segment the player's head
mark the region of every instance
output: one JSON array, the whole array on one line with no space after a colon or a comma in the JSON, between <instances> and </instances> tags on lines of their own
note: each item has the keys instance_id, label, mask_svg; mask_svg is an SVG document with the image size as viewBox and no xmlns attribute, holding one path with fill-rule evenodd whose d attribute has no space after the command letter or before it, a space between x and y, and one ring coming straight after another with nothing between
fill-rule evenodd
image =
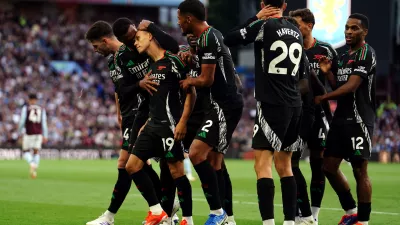
<instances>
[{"instance_id":1,"label":"player's head","mask_svg":"<svg viewBox=\"0 0 400 225\"><path fill-rule=\"evenodd\" d=\"M112 47L111 46L112 40L115 40L115 37L112 31L110 24L104 21L97 21L91 26L85 35L86 40L88 40L92 45L95 51L96 52L104 56L107 56L113 53Z\"/></svg>"},{"instance_id":2,"label":"player's head","mask_svg":"<svg viewBox=\"0 0 400 225\"><path fill-rule=\"evenodd\" d=\"M137 29L133 22L127 18L118 18L113 24L112 28L113 32L117 39L126 45L132 47L134 44L135 40L135 36L137 32Z\"/></svg>"},{"instance_id":3,"label":"player's head","mask_svg":"<svg viewBox=\"0 0 400 225\"><path fill-rule=\"evenodd\" d=\"M274 7L278 8L282 10L282 12L286 10L287 5L286 0L261 0L261 8L263 8L267 6L268 5L272 7Z\"/></svg>"},{"instance_id":4,"label":"player's head","mask_svg":"<svg viewBox=\"0 0 400 225\"><path fill-rule=\"evenodd\" d=\"M29 94L28 99L29 104L35 104L37 101L37 95L33 93L31 94Z\"/></svg>"},{"instance_id":5,"label":"player's head","mask_svg":"<svg viewBox=\"0 0 400 225\"><path fill-rule=\"evenodd\" d=\"M304 37L309 35L312 34L312 30L315 24L315 18L313 14L309 9L305 8L303 9L299 9L294 11L290 11L289 14L292 17L296 20L299 25L299 28L303 36Z\"/></svg>"},{"instance_id":6,"label":"player's head","mask_svg":"<svg viewBox=\"0 0 400 225\"><path fill-rule=\"evenodd\" d=\"M354 46L359 44L360 42L364 42L365 38L368 33L369 26L369 22L368 18L364 15L362 14L356 13L350 15L345 26L345 32L346 44L350 46Z\"/></svg>"},{"instance_id":7,"label":"player's head","mask_svg":"<svg viewBox=\"0 0 400 225\"><path fill-rule=\"evenodd\" d=\"M181 29L184 34L188 34L193 33L193 28L200 22L204 22L206 19L206 10L204 5L201 1L197 0L186 0L182 2L181 2L178 8L177 15L178 13L178 24L181 28Z\"/></svg>"},{"instance_id":8,"label":"player's head","mask_svg":"<svg viewBox=\"0 0 400 225\"><path fill-rule=\"evenodd\" d=\"M134 44L139 53L142 53L149 49L149 48L152 43L153 42L157 43L153 37L151 33L143 30L138 30L135 37L135 42Z\"/></svg>"}]
</instances>

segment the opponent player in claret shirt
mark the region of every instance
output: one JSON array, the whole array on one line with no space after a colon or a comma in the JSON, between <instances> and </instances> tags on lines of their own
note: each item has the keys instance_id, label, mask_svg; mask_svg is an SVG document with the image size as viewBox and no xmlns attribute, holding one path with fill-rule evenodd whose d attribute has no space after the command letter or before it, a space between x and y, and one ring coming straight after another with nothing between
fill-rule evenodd
<instances>
[{"instance_id":1,"label":"opponent player in claret shirt","mask_svg":"<svg viewBox=\"0 0 400 225\"><path fill-rule=\"evenodd\" d=\"M113 25L113 31L117 38L119 40L125 44L126 48L118 57L122 60L116 61L122 65L129 65L132 59L143 58L148 62L153 63L153 60L145 53L140 54L134 45L135 41L135 37L138 29L146 30L154 35L154 36L159 42L160 46L174 53L178 53L179 46L176 40L166 33L158 29L158 28L153 22L146 20L141 21L137 28L134 23L127 18L118 18ZM179 209L179 202L175 200L176 186L173 178L172 177L165 159L160 159L160 175L161 189L155 186L156 191L158 198L161 202L161 205L169 217L166 222L172 223L172 219L176 225L180 221L176 214ZM149 110L149 95L151 95L157 91L157 85L151 85L150 83L143 88L147 91L141 91L139 94L142 100L139 105L135 120L132 126L130 154L134 147L140 128L144 125L148 118ZM128 68L130 73L139 79L149 70L149 64L145 67L140 65L140 60L133 60L134 62L138 61L139 63ZM142 81L156 79L146 75ZM137 71L143 69L144 73L137 73Z\"/></svg>"},{"instance_id":2,"label":"opponent player in claret shirt","mask_svg":"<svg viewBox=\"0 0 400 225\"><path fill-rule=\"evenodd\" d=\"M147 31L139 30L135 37L135 45L139 53L146 53L151 57L154 62L149 69L151 71L150 76L156 78L155 81L159 84L156 92L149 97L149 118L145 125L136 142L128 162L126 168L132 179L143 196L146 200L150 208L145 224L158 224L166 219L167 215L160 204L151 181L146 173L142 169L148 159L154 157L160 157L166 159L172 175L177 186L183 217L181 225L193 225L192 212L192 201L191 186L189 181L185 175L183 163L184 155L182 141L186 133L186 125L194 106L196 96L194 88L189 89L183 93L179 86L179 81L186 78L187 71L185 65L178 57L163 49L159 45L156 39ZM184 106L181 102L182 98L181 93L186 95Z\"/></svg>"},{"instance_id":3,"label":"opponent player in claret shirt","mask_svg":"<svg viewBox=\"0 0 400 225\"><path fill-rule=\"evenodd\" d=\"M317 96L315 100L317 104L326 100L337 99L337 107L331 125L327 140L327 148L324 154L324 168L326 176L339 198L341 204L346 213L338 224L367 224L370 218L371 206L371 184L368 176L367 169L368 161L371 154L371 138L373 135L373 131L375 116L375 102L376 56L374 49L364 41L368 33L369 25L368 18L361 14L351 14L348 19L345 28L345 32L346 44L350 47L349 51L341 56L338 63L338 71L336 75L336 79L329 79L335 89L334 91L321 96ZM357 185L358 209L356 207L356 203L351 194L349 185L347 180L339 169L342 159L350 160ZM321 70L325 73L329 72L332 67L330 62L325 56L320 63Z\"/></svg>"},{"instance_id":4,"label":"opponent player in claret shirt","mask_svg":"<svg viewBox=\"0 0 400 225\"><path fill-rule=\"evenodd\" d=\"M310 162L312 174L310 187L311 199L312 213L315 220L318 221L318 217L325 188L325 177L322 166L323 162L323 154L325 147L327 133L329 129L328 121L332 121L332 116L328 102L324 102L321 106L317 106L315 112L315 122L312 128L308 145L310 152ZM320 71L319 64L320 57L326 57L332 61L332 73L336 74L337 70L337 63L338 57L336 52L330 44L320 41L313 37L312 32L315 22L314 14L308 9L299 9L294 11L289 12L289 15L295 19L299 25L299 28L303 36L305 51L310 61L311 68L316 72L321 82L325 85L326 81L326 76Z\"/></svg>"},{"instance_id":5,"label":"opponent player in claret shirt","mask_svg":"<svg viewBox=\"0 0 400 225\"><path fill-rule=\"evenodd\" d=\"M23 136L22 142L23 158L29 163L30 167L30 174L32 178L37 178L37 169L39 165L40 159L39 151L40 151L42 147L42 143L46 143L48 138L47 119L46 113L45 109L37 104L37 98L36 94L30 94L29 97L28 104L22 107L20 122L18 129L18 133L21 133L23 128L25 128L25 133ZM30 151L33 150L33 157Z\"/></svg>"},{"instance_id":6,"label":"opponent player in claret shirt","mask_svg":"<svg viewBox=\"0 0 400 225\"><path fill-rule=\"evenodd\" d=\"M98 225L102 223L114 224L114 217L124 200L131 187L131 179L125 169L126 164L129 156L128 148L129 142L129 137L134 120L138 105L137 93L142 89L146 90L158 84L149 79L142 79L146 73L150 63L148 56L142 56L138 53L133 51L128 51L127 47L117 40L113 33L110 25L104 21L98 21L89 28L86 34L86 38L92 45L95 51L106 57L109 56L108 61L108 66L110 70L110 76L115 86L115 94L118 118L121 126L123 136L122 145L118 162L118 177L113 192L110 205L107 211L97 219L87 223L87 225ZM146 171L152 179L155 186L159 187L157 190L161 199L161 185L157 173L149 166L145 166ZM155 27L154 33L164 35L164 33ZM175 41L176 49L178 46Z\"/></svg>"},{"instance_id":7,"label":"opponent player in claret shirt","mask_svg":"<svg viewBox=\"0 0 400 225\"><path fill-rule=\"evenodd\" d=\"M206 21L206 11L204 6L199 0L185 0L178 7L178 22L184 34L192 34L198 38L197 55L199 59L200 69L200 74L195 78L191 77L181 82L181 86L185 89L191 86L198 88L210 88L211 92L208 96L204 119L202 124L196 135L195 139L191 144L189 152L190 158L201 181L203 190L210 207L210 216L206 223L220 225L226 221L230 224L235 224L231 201L224 206L225 193L231 193L231 190L225 190L225 180L229 179L228 173L223 168L223 158L228 148L233 133L242 115L243 103L242 95L238 91L235 81L236 77L234 66L230 52L227 46L223 42L223 37L221 33L214 28L209 26ZM232 187L228 183L228 188Z\"/></svg>"},{"instance_id":8,"label":"opponent player in claret shirt","mask_svg":"<svg viewBox=\"0 0 400 225\"><path fill-rule=\"evenodd\" d=\"M284 213L284 225L294 224L296 212L296 197L297 191L295 179L292 172L291 163L292 152L298 148L290 148L297 140L299 133L302 102L298 86L299 80L299 71L303 58L303 41L302 36L298 28L281 16L287 5L284 0L264 0L261 4L261 8L267 6L280 8L279 13L271 18L264 20L258 20L237 30L230 32L225 38L225 43L229 46L254 43L255 59L255 97L257 101L257 112L253 138L253 147L255 151L255 168L257 176L257 188L259 203L259 207L264 225L275 224L274 220L273 203L275 189L272 177L272 160L275 160L275 167L281 179L281 184Z\"/></svg>"}]
</instances>

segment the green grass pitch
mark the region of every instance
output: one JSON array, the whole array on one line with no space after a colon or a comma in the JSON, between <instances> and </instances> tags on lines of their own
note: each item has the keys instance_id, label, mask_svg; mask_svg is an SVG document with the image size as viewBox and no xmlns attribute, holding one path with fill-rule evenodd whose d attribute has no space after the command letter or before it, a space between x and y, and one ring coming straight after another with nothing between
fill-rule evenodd
<instances>
[{"instance_id":1,"label":"green grass pitch","mask_svg":"<svg viewBox=\"0 0 400 225\"><path fill-rule=\"evenodd\" d=\"M38 173L38 177L35 181L29 178L27 162L22 161L0 161L0 224L15 225L83 225L88 221L96 218L105 211L108 206L117 173L116 160L104 161L74 161L42 160ZM388 165L370 164L369 173L373 187L373 201L371 219L371 224L381 225L386 224L395 225L400 223L400 165ZM253 162L245 161L229 160L227 164L233 184L235 218L238 225L262 225L257 203L255 174L253 168ZM131 190L117 216L115 221L116 225L140 224L149 209L133 184ZM338 199L328 183L320 214L320 225L332 225L337 224L343 214ZM198 180L192 183L194 206L194 214L195 224L204 224L209 211ZM275 218L276 224L282 224L283 220L279 179L276 173L274 173L276 190L275 199ZM353 196L355 196L355 184L350 167L343 163L341 167L351 183ZM310 170L308 164L302 162L301 167L307 180L310 181ZM152 164L157 169L158 164Z\"/></svg>"}]
</instances>

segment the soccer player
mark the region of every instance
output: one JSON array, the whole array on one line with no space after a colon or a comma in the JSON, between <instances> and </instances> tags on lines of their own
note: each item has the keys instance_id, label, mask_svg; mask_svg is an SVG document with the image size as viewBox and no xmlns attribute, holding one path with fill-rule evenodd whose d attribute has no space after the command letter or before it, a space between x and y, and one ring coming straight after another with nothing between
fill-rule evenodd
<instances>
[{"instance_id":1,"label":"soccer player","mask_svg":"<svg viewBox=\"0 0 400 225\"><path fill-rule=\"evenodd\" d=\"M132 125L135 119L139 99L137 95L140 89L148 89L158 84L150 79L142 79L147 72L150 63L148 57L144 57L137 54L132 56L127 47L117 40L113 33L110 25L104 21L98 21L89 28L86 34L86 38L92 45L94 50L105 57L109 56L108 61L108 66L110 70L110 76L115 86L115 95L117 107L117 114L123 134L123 140L118 163L118 177L113 192L110 204L108 210L95 220L88 222L87 225L99 225L103 223L114 224L114 217L121 206L131 186L131 179L125 169L125 166L129 157L128 148ZM145 170L151 178L159 193L161 199L161 185L157 174L150 166L146 165ZM121 64L122 61L126 64Z\"/></svg>"},{"instance_id":2,"label":"soccer player","mask_svg":"<svg viewBox=\"0 0 400 225\"><path fill-rule=\"evenodd\" d=\"M23 154L23 158L27 161L30 166L30 175L34 180L37 176L37 169L39 165L40 159L39 151L42 147L42 143L46 143L48 137L47 118L45 109L37 104L37 98L36 94L30 94L27 105L23 106L21 113L20 124L19 122L18 133L21 133L23 128L25 128L25 134L23 135L22 146ZM33 157L30 151L33 150Z\"/></svg>"},{"instance_id":3,"label":"soccer player","mask_svg":"<svg viewBox=\"0 0 400 225\"><path fill-rule=\"evenodd\" d=\"M370 218L371 206L371 194L372 190L367 169L368 163L371 153L371 138L373 134L373 130L375 117L375 95L376 55L374 50L370 45L365 42L369 27L369 19L364 15L356 13L349 16L345 28L345 32L346 44L350 47L348 51L339 58L338 69L335 81L331 76L332 85L335 89L334 91L324 95L315 97L315 102L318 104L324 101L333 99L337 99L337 107L331 125L327 140L327 148L324 154L324 160L323 167L326 175L332 187L338 195L342 207L346 212L339 223L344 225L351 224L367 224ZM354 175L357 185L358 209L357 210L356 203L351 194L349 185L347 180L339 168L343 158L351 162ZM322 73L328 73L332 68L332 62L325 57L321 59L320 66Z\"/></svg>"},{"instance_id":4,"label":"soccer player","mask_svg":"<svg viewBox=\"0 0 400 225\"><path fill-rule=\"evenodd\" d=\"M311 138L308 142L308 146L310 150L310 164L312 173L310 189L311 197L312 214L315 220L318 221L318 217L325 188L325 177L322 166L323 162L323 153L325 148L326 136L329 129L328 121L331 121L332 116L328 102L324 102L322 106L317 106L315 110L315 122L311 132ZM300 30L303 36L303 43L312 69L317 72L318 77L325 86L326 78L320 71L319 64L319 59L324 56L332 61L332 73L337 74L337 63L338 57L336 52L330 44L320 41L313 37L312 32L315 22L314 14L308 9L298 9L289 13L290 16L294 18L298 22Z\"/></svg>"},{"instance_id":5,"label":"soccer player","mask_svg":"<svg viewBox=\"0 0 400 225\"><path fill-rule=\"evenodd\" d=\"M222 167L223 157L226 152L233 133L242 115L243 103L242 95L238 92L235 81L236 80L234 66L230 52L228 48L223 42L223 36L219 31L207 24L205 16L205 6L199 0L185 0L178 7L178 22L184 34L192 34L198 38L197 55L199 59L200 69L200 73L197 78L189 77L185 80L181 81L181 88L186 89L192 86L204 89L205 96L210 96L204 99L204 108L205 116L201 126L197 133L195 138L190 147L189 156L201 181L203 190L210 208L210 214L206 224L223 225L226 221L235 224L231 202L225 206L226 211L223 210L223 204L225 197L225 179L229 179L229 175Z\"/></svg>"},{"instance_id":6,"label":"soccer player","mask_svg":"<svg viewBox=\"0 0 400 225\"><path fill-rule=\"evenodd\" d=\"M127 65L131 59L143 59L151 64L153 61L148 55L139 53L134 45L137 28L128 18L118 18L113 25L113 31L117 38L119 40L125 44L126 48L120 55L122 65ZM174 201L176 190L176 186L174 180L171 175L168 165L163 158L160 162L160 170L161 192L160 194L157 186L156 188L157 195L161 203L162 207L169 216L167 222L171 223L172 218L175 224L179 222L176 213L179 208L179 203ZM133 148L140 129L145 123L147 121L149 112L149 99L148 95L151 95L157 91L157 86L148 85L145 89L147 93L142 91L140 95L143 100L140 105L132 128L131 141L130 139L131 147L130 151L131 153ZM169 35L161 30L149 20L142 20L140 23L138 28L148 31L153 34L156 39L162 47L174 53L178 53L179 47L178 42ZM134 69L137 68L142 68L147 72L149 68L149 63L142 67L140 64L128 70L133 73L141 69ZM140 73L138 77L143 77ZM148 75L144 78L147 79Z\"/></svg>"},{"instance_id":7,"label":"soccer player","mask_svg":"<svg viewBox=\"0 0 400 225\"><path fill-rule=\"evenodd\" d=\"M150 76L156 78L155 80L159 85L156 91L149 98L149 118L145 125L136 142L131 155L128 161L126 168L135 184L146 200L150 208L145 224L158 224L166 219L167 215L161 206L157 197L152 183L147 174L143 171L143 167L148 159L154 157L160 157L166 159L172 175L175 181L178 191L183 217L181 225L193 225L192 212L192 196L190 183L184 173L183 161L184 157L183 146L182 141L186 133L186 125L192 111L195 101L196 96L194 88L187 89L184 107L181 103L181 90L179 86L179 80L186 78L185 64L178 57L160 47L156 39L148 31L140 30L136 33L135 40L135 46L139 53L146 53L154 62L150 67Z\"/></svg>"},{"instance_id":8,"label":"soccer player","mask_svg":"<svg viewBox=\"0 0 400 225\"><path fill-rule=\"evenodd\" d=\"M257 20L241 29L230 32L225 38L225 43L229 46L234 46L240 44L248 44L254 42L255 60L255 97L257 101L257 112L252 145L255 151L255 169L257 177L257 188L260 212L264 225L274 224L274 207L273 202L275 189L272 177L272 160L274 160L276 169L281 179L284 219L284 225L290 225L294 224L296 212L296 182L292 172L291 163L292 152L298 148L287 148L295 143L299 134L299 123L301 115L301 98L298 86L299 80L299 71L303 58L303 40L298 28L281 16L287 5L284 0L264 0L261 4L261 8L268 6L280 8L279 13L271 18L264 20Z\"/></svg>"}]
</instances>

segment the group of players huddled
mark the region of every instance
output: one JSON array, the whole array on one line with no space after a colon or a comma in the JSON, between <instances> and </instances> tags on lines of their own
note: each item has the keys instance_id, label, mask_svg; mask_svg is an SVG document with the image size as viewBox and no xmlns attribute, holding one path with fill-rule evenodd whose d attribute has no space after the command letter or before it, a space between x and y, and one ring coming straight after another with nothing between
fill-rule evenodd
<instances>
[{"instance_id":1,"label":"group of players huddled","mask_svg":"<svg viewBox=\"0 0 400 225\"><path fill-rule=\"evenodd\" d=\"M264 225L274 225L274 198L275 186L272 177L273 162L280 177L283 205L284 225L303 224L318 224L318 216L324 192L326 176L337 194L345 213L339 224L368 224L371 210L371 186L367 172L368 159L370 155L375 107L375 52L365 41L369 24L367 17L360 14L353 14L348 18L345 28L346 43L349 47L349 51L339 57L331 46L314 38L311 33L316 20L309 9L300 9L290 12L288 17L281 16L287 6L284 0L262 0L260 12L244 24L235 28L224 36L216 29L206 24L206 7L198 0L185 0L178 6L178 23L188 41L188 46L179 46L176 40L149 21L144 20L137 26L127 18L120 18L111 25L103 21L95 22L86 33L86 38L93 46L95 51L108 58L110 76L115 85L115 96L123 139L122 149L118 161L118 176L108 210L98 218L86 225L112 225L116 214L131 187L132 180L149 205L149 212L143 223L147 225L168 224L193 225L192 210L192 188L185 170L184 161L191 161L199 177L204 194L210 208L210 213L205 225L235 225L232 202L232 185L224 160L232 135L242 115L243 105L240 80L236 74L229 47L254 43L255 77L255 98L257 102L257 113L254 128L253 139L259 208ZM310 188L311 196L311 206L308 197L306 182L299 168L299 160L305 148L310 148L312 176ZM351 162L357 184L358 209L346 179L338 168L343 158ZM332 117L328 100L337 99L337 109ZM150 162L152 158L160 163L160 176L154 171ZM327 80L334 91L327 93L324 87ZM179 223L176 214L180 207L182 211L182 219ZM174 201L176 192L179 205Z\"/></svg>"}]
</instances>

